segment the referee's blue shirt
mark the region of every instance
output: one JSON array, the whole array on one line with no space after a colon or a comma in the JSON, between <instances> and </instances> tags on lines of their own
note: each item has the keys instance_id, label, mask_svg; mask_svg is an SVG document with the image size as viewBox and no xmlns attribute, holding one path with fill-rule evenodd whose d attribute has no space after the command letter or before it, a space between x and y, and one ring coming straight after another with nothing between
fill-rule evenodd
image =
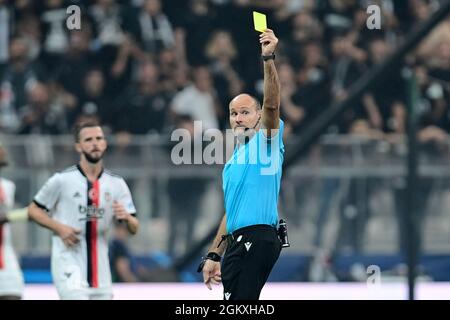
<instances>
[{"instance_id":1,"label":"referee's blue shirt","mask_svg":"<svg viewBox=\"0 0 450 320\"><path fill-rule=\"evenodd\" d=\"M277 207L282 173L282 165L284 157L284 146L282 138L284 129L284 123L280 118L279 131L275 136L269 139L266 137L267 131L263 129L259 130L250 140L248 143L236 147L232 156L225 165L223 172L223 186L225 206L227 218L226 224L227 232L230 233L247 226L261 224L276 226L278 222L278 211Z\"/></svg>"}]
</instances>

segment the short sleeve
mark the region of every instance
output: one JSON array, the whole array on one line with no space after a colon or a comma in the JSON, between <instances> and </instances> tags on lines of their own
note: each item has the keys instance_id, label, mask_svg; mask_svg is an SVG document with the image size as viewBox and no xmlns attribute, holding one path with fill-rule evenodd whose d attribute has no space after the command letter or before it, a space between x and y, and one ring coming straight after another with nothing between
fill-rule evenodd
<instances>
[{"instance_id":1,"label":"short sleeve","mask_svg":"<svg viewBox=\"0 0 450 320\"><path fill-rule=\"evenodd\" d=\"M267 140L271 140L277 137L280 139L282 139L284 131L284 121L281 119L279 119L279 127L278 129L271 129L271 131L275 131L276 130L276 134L272 137L267 137L268 129L264 128L261 128L261 133Z\"/></svg>"},{"instance_id":2,"label":"short sleeve","mask_svg":"<svg viewBox=\"0 0 450 320\"><path fill-rule=\"evenodd\" d=\"M48 211L52 210L55 206L59 197L61 189L60 180L60 174L56 173L45 183L35 196L33 200L38 206Z\"/></svg>"},{"instance_id":3,"label":"short sleeve","mask_svg":"<svg viewBox=\"0 0 450 320\"><path fill-rule=\"evenodd\" d=\"M282 140L284 132L284 121L281 119L279 119L279 131L277 135L280 140Z\"/></svg>"},{"instance_id":4,"label":"short sleeve","mask_svg":"<svg viewBox=\"0 0 450 320\"><path fill-rule=\"evenodd\" d=\"M272 137L267 137L268 130L263 128L260 131L260 135L264 140L262 141L267 141L268 144L271 144L279 147L280 152L284 154L284 145L283 141L284 127L284 121L281 119L279 119L279 128L277 129L271 129L271 131L277 130L276 134ZM275 145L273 141L277 142L275 143Z\"/></svg>"},{"instance_id":5,"label":"short sleeve","mask_svg":"<svg viewBox=\"0 0 450 320\"><path fill-rule=\"evenodd\" d=\"M127 212L130 214L136 214L136 209L129 188L126 183L124 179L120 179L118 185L118 202L122 204Z\"/></svg>"}]
</instances>

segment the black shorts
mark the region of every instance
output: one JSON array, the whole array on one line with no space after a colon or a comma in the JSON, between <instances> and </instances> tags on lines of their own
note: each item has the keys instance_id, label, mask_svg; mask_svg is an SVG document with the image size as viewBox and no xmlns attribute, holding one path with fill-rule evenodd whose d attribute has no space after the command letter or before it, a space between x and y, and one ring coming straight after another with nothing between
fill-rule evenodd
<instances>
[{"instance_id":1,"label":"black shorts","mask_svg":"<svg viewBox=\"0 0 450 320\"><path fill-rule=\"evenodd\" d=\"M280 254L281 249L281 245L275 228L268 225L253 225L236 230L229 239L227 249L221 267L222 279L225 300L255 300L259 299L260 293L267 280L272 269Z\"/></svg>"}]
</instances>

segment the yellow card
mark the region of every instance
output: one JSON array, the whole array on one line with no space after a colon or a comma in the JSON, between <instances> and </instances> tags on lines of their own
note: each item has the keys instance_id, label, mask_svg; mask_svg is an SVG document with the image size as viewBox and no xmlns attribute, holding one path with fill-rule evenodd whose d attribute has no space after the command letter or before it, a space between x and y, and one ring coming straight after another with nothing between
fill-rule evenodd
<instances>
[{"instance_id":1,"label":"yellow card","mask_svg":"<svg viewBox=\"0 0 450 320\"><path fill-rule=\"evenodd\" d=\"M267 29L266 15L255 11L253 11L253 13L254 27L256 31L263 32Z\"/></svg>"}]
</instances>

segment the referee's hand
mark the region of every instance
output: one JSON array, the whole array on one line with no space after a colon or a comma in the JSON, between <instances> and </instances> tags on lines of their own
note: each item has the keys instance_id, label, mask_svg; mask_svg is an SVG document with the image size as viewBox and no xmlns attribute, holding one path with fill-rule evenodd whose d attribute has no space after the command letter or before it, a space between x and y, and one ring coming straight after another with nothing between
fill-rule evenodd
<instances>
[{"instance_id":1,"label":"referee's hand","mask_svg":"<svg viewBox=\"0 0 450 320\"><path fill-rule=\"evenodd\" d=\"M217 285L221 284L221 279L220 262L217 262L210 259L207 259L203 267L203 277L205 285L207 286L209 290L212 290L211 285L211 283Z\"/></svg>"}]
</instances>

